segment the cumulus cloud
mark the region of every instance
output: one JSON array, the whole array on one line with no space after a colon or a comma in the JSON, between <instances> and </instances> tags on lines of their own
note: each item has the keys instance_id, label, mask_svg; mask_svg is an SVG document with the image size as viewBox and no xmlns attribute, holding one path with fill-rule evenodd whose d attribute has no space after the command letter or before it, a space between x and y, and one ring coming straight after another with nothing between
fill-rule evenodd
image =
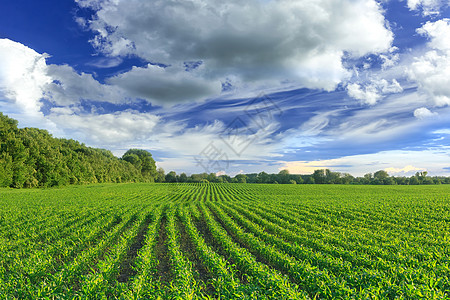
<instances>
[{"instance_id":1,"label":"cumulus cloud","mask_svg":"<svg viewBox=\"0 0 450 300\"><path fill-rule=\"evenodd\" d=\"M447 7L450 5L450 1L446 0L407 0L407 5L410 10L422 10L422 14L425 16L435 15L435 16L440 14L440 10L445 7Z\"/></svg>"},{"instance_id":2,"label":"cumulus cloud","mask_svg":"<svg viewBox=\"0 0 450 300\"><path fill-rule=\"evenodd\" d=\"M100 83L90 74L76 72L73 68L67 65L48 65L46 62L47 54L40 54L23 44L6 39L0 39L0 95L2 95L11 103L15 104L17 108L28 114L41 115L40 111L42 104L41 100L46 99L59 106L76 104L82 100L86 100L104 101L114 103L122 103L130 100L130 96L128 96L124 90L119 87Z\"/></svg>"},{"instance_id":3,"label":"cumulus cloud","mask_svg":"<svg viewBox=\"0 0 450 300\"><path fill-rule=\"evenodd\" d=\"M366 86L363 90L362 86L356 83L352 83L347 86L348 95L353 98L361 101L366 104L372 105L376 104L379 99L381 99L381 95L378 92L375 86L371 85Z\"/></svg>"},{"instance_id":4,"label":"cumulus cloud","mask_svg":"<svg viewBox=\"0 0 450 300\"><path fill-rule=\"evenodd\" d=\"M192 84L194 88L193 94L207 95L217 93L217 88L210 88L219 80L224 82L230 74L247 84L277 84L281 81L295 82L297 86L330 90L350 75L341 62L344 52L356 57L372 53L381 53L389 50L393 37L392 32L388 29L379 4L373 0L330 0L296 1L291 0L271 1L250 0L245 2L237 1L202 0L198 1L145 1L133 0L123 1L77 0L80 6L89 7L97 11L96 16L85 24L97 34L91 43L100 51L111 56L137 55L145 60L172 66L158 71L165 78L173 77L172 82L165 79L162 85L173 83L175 88ZM201 75L204 82L211 79L212 83L201 82L198 77L191 78L182 68L184 62L202 61L205 69ZM149 76L150 83L155 71L153 67L141 70L132 70ZM141 86L131 87L123 74L124 85L136 89L140 94ZM174 101L182 101L175 93ZM165 92L162 101L168 98ZM173 91L168 91L167 95L171 96Z\"/></svg>"},{"instance_id":5,"label":"cumulus cloud","mask_svg":"<svg viewBox=\"0 0 450 300\"><path fill-rule=\"evenodd\" d=\"M431 40L428 44L431 48L438 49L444 51L450 51L450 19L445 18L434 22L428 22L424 24L421 28L417 29L418 33L427 37Z\"/></svg>"},{"instance_id":6,"label":"cumulus cloud","mask_svg":"<svg viewBox=\"0 0 450 300\"><path fill-rule=\"evenodd\" d=\"M428 109L424 107L420 107L422 108L417 108L414 112L414 117L418 118L419 119L423 119L430 118L438 115L436 114L438 113L432 112Z\"/></svg>"},{"instance_id":7,"label":"cumulus cloud","mask_svg":"<svg viewBox=\"0 0 450 300\"><path fill-rule=\"evenodd\" d=\"M365 84L352 83L347 85L347 91L349 96L355 99L362 101L362 103L370 105L374 105L387 94L402 93L403 89L396 79L392 79L391 83L384 79L378 80L373 78L369 83Z\"/></svg>"},{"instance_id":8,"label":"cumulus cloud","mask_svg":"<svg viewBox=\"0 0 450 300\"><path fill-rule=\"evenodd\" d=\"M40 101L44 96L45 91L44 87L52 81L51 77L47 75L47 66L45 60L49 55L44 54L40 54L33 50L19 43L6 39L0 39L0 95L14 103L24 112L28 114L39 114L41 105Z\"/></svg>"},{"instance_id":9,"label":"cumulus cloud","mask_svg":"<svg viewBox=\"0 0 450 300\"><path fill-rule=\"evenodd\" d=\"M416 31L430 39L428 46L433 49L421 56L416 58L407 71L410 79L416 81L419 87L419 91L428 95L433 105L440 106L445 106L450 104L450 19L444 19L434 22L428 22Z\"/></svg>"}]
</instances>

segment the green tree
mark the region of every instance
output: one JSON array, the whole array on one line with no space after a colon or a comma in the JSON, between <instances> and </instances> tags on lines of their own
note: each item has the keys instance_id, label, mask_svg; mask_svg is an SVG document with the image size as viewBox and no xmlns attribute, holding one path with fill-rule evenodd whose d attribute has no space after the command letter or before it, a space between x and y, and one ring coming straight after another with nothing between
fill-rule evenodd
<instances>
[{"instance_id":1,"label":"green tree","mask_svg":"<svg viewBox=\"0 0 450 300\"><path fill-rule=\"evenodd\" d=\"M287 169L284 169L280 171L279 172L277 177L277 181L280 183L285 184L289 183L290 179L289 172Z\"/></svg>"},{"instance_id":2,"label":"green tree","mask_svg":"<svg viewBox=\"0 0 450 300\"><path fill-rule=\"evenodd\" d=\"M179 177L179 182L183 183L188 181L188 177L187 177L186 173L181 173Z\"/></svg>"},{"instance_id":3,"label":"green tree","mask_svg":"<svg viewBox=\"0 0 450 300\"><path fill-rule=\"evenodd\" d=\"M257 182L260 183L269 183L270 177L268 173L267 175L267 173L263 171L264 172L260 172L257 176Z\"/></svg>"},{"instance_id":4,"label":"green tree","mask_svg":"<svg viewBox=\"0 0 450 300\"><path fill-rule=\"evenodd\" d=\"M239 174L235 176L236 182L239 183L244 183L248 182L245 180L247 180L247 176L243 174Z\"/></svg>"},{"instance_id":5,"label":"green tree","mask_svg":"<svg viewBox=\"0 0 450 300\"><path fill-rule=\"evenodd\" d=\"M8 187L12 185L13 181L13 167L12 160L11 156L7 153L5 152L0 154L0 187Z\"/></svg>"},{"instance_id":6,"label":"green tree","mask_svg":"<svg viewBox=\"0 0 450 300\"><path fill-rule=\"evenodd\" d=\"M170 183L174 183L177 182L177 176L175 171L170 171L165 177L165 181Z\"/></svg>"},{"instance_id":7,"label":"green tree","mask_svg":"<svg viewBox=\"0 0 450 300\"><path fill-rule=\"evenodd\" d=\"M389 177L389 174L384 170L380 170L376 172L375 172L373 176L374 176L375 179L383 180Z\"/></svg>"},{"instance_id":8,"label":"green tree","mask_svg":"<svg viewBox=\"0 0 450 300\"><path fill-rule=\"evenodd\" d=\"M313 179L316 184L322 184L326 183L326 176L327 170L329 173L329 170L327 169L317 169L319 170L315 170L312 176Z\"/></svg>"},{"instance_id":9,"label":"green tree","mask_svg":"<svg viewBox=\"0 0 450 300\"><path fill-rule=\"evenodd\" d=\"M165 173L164 169L160 167L160 168L157 169L157 173L156 180L154 181L159 182L164 182L165 180Z\"/></svg>"},{"instance_id":10,"label":"green tree","mask_svg":"<svg viewBox=\"0 0 450 300\"><path fill-rule=\"evenodd\" d=\"M145 150L139 149L130 149L123 155L122 159L131 163L140 171L142 176L145 181L153 182L157 176L156 165L154 160L149 152ZM136 155L137 157L139 159L136 159Z\"/></svg>"}]
</instances>

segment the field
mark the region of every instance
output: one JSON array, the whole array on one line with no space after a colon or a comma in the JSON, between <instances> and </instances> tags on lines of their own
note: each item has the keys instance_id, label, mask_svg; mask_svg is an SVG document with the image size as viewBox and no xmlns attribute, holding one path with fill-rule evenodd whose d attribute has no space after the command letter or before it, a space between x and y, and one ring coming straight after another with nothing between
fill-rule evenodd
<instances>
[{"instance_id":1,"label":"field","mask_svg":"<svg viewBox=\"0 0 450 300\"><path fill-rule=\"evenodd\" d=\"M200 184L113 184L81 186L40 190L0 190L0 299L197 299L202 298L245 299L450 299L450 186L360 186L304 185Z\"/></svg>"}]
</instances>

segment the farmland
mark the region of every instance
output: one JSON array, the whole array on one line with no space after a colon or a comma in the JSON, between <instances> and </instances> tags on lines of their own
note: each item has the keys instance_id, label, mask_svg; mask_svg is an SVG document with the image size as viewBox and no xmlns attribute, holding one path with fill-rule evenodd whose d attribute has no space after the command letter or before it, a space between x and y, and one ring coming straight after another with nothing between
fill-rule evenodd
<instances>
[{"instance_id":1,"label":"farmland","mask_svg":"<svg viewBox=\"0 0 450 300\"><path fill-rule=\"evenodd\" d=\"M23 190L0 189L0 299L105 299L196 299L200 298L285 299L348 299L352 298L391 299L397 298L420 299L449 299L450 292L450 186L357 186L311 185L186 184L116 184L73 186L63 188Z\"/></svg>"}]
</instances>

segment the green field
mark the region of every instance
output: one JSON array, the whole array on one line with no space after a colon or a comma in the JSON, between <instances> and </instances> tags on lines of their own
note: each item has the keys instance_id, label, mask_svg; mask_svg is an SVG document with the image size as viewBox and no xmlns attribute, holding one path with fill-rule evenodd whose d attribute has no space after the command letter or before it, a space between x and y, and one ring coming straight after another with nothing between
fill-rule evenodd
<instances>
[{"instance_id":1,"label":"green field","mask_svg":"<svg viewBox=\"0 0 450 300\"><path fill-rule=\"evenodd\" d=\"M368 186L212 184L109 184L104 185L74 186L56 189L0 190L0 299L197 299L201 298L244 299L450 299L450 186Z\"/></svg>"}]
</instances>

